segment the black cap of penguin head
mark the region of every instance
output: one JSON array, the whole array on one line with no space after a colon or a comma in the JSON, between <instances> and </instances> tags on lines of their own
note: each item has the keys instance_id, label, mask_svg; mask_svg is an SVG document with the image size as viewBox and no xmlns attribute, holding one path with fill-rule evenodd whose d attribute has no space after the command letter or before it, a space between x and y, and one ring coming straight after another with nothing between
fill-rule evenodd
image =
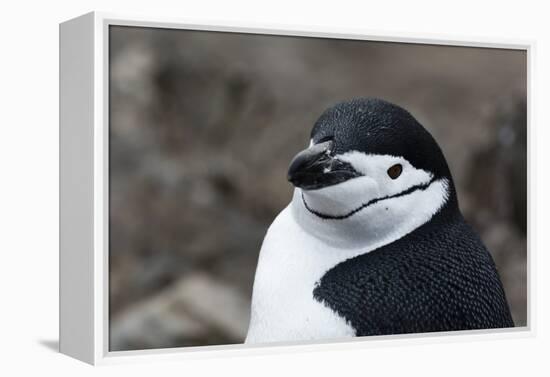
<instances>
[{"instance_id":1,"label":"black cap of penguin head","mask_svg":"<svg viewBox=\"0 0 550 377\"><path fill-rule=\"evenodd\" d=\"M416 168L425 170L433 174L435 179L446 178L449 183L449 201L457 201L451 174L441 149L431 135L409 112L398 106L383 100L374 98L360 98L339 103L325 111L316 122L310 135L314 146L298 154L291 163L288 178L295 186L307 189L316 189L332 185L359 176L350 166L344 163L333 170L334 174L329 174L322 177L318 174L331 156L339 155L349 151L356 151L372 154L402 156ZM309 155L319 153L313 148L322 149L321 157L315 164ZM333 159L331 163L342 163ZM303 174L308 171L313 174Z\"/></svg>"}]
</instances>

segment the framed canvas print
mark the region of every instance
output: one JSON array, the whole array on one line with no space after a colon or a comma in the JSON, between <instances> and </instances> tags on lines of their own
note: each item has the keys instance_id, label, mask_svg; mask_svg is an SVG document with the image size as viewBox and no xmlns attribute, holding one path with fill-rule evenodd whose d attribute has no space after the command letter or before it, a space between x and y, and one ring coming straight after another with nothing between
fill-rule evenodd
<instances>
[{"instance_id":1,"label":"framed canvas print","mask_svg":"<svg viewBox=\"0 0 550 377\"><path fill-rule=\"evenodd\" d=\"M91 364L150 358L177 358L224 353L251 353L335 347L352 347L443 339L523 336L531 333L528 167L530 43L426 39L421 36L403 36L335 30L250 28L245 25L192 25L185 22L91 13L62 23L60 34L60 351Z\"/></svg>"}]
</instances>

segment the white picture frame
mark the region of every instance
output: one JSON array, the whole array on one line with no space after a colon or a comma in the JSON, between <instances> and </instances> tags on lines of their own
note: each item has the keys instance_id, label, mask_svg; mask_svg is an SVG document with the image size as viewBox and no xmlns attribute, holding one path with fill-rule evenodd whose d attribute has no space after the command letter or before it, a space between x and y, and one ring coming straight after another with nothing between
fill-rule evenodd
<instances>
[{"instance_id":1,"label":"white picture frame","mask_svg":"<svg viewBox=\"0 0 550 377\"><path fill-rule=\"evenodd\" d=\"M488 40L483 39L467 40L458 38L395 34L357 30L303 28L299 30L275 25L244 25L235 23L215 24L191 24L181 20L137 17L94 12L69 20L60 25L60 352L91 364L105 364L152 359L156 360L266 353L360 347L377 347L389 344L425 343L534 336L534 329L532 284L533 280L533 256L528 242L527 259L528 326L510 329L476 330L448 333L378 336L331 342L286 343L261 346L236 345L192 347L135 351L110 352L108 345L108 184L108 136L108 32L111 25L117 25L280 35L413 43L515 49L527 51L528 148L531 144L531 77L534 43L530 41ZM530 188L531 176L531 158L529 158L527 179ZM531 208L530 194L527 208ZM528 240L532 238L528 227Z\"/></svg>"}]
</instances>

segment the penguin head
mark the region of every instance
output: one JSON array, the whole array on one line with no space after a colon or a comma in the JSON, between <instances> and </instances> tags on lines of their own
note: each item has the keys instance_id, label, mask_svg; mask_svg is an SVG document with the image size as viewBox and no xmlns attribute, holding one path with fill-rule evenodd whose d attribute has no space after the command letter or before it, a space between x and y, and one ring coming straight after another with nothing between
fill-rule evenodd
<instances>
[{"instance_id":1,"label":"penguin head","mask_svg":"<svg viewBox=\"0 0 550 377\"><path fill-rule=\"evenodd\" d=\"M355 245L367 242L381 242L390 238L398 238L426 222L445 207L453 210L458 208L453 182L448 166L441 150L432 136L410 113L400 107L379 99L363 98L340 103L326 110L317 121L312 129L310 146L296 155L289 165L288 180L296 187L292 205L295 216L300 224L309 232L328 241Z\"/></svg>"}]
</instances>

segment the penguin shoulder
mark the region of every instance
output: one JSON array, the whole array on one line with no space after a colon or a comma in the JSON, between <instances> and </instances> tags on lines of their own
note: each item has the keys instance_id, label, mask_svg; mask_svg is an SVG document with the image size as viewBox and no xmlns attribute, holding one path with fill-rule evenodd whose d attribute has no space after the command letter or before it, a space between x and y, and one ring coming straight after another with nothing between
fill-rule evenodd
<instances>
[{"instance_id":1,"label":"penguin shoulder","mask_svg":"<svg viewBox=\"0 0 550 377\"><path fill-rule=\"evenodd\" d=\"M348 320L357 331L357 335L372 335L469 329L514 326L506 300L493 260L479 238L459 215L450 221L436 222L417 229L401 239L365 254L347 260L331 269L321 278L314 291L314 297L330 307Z\"/></svg>"}]
</instances>

